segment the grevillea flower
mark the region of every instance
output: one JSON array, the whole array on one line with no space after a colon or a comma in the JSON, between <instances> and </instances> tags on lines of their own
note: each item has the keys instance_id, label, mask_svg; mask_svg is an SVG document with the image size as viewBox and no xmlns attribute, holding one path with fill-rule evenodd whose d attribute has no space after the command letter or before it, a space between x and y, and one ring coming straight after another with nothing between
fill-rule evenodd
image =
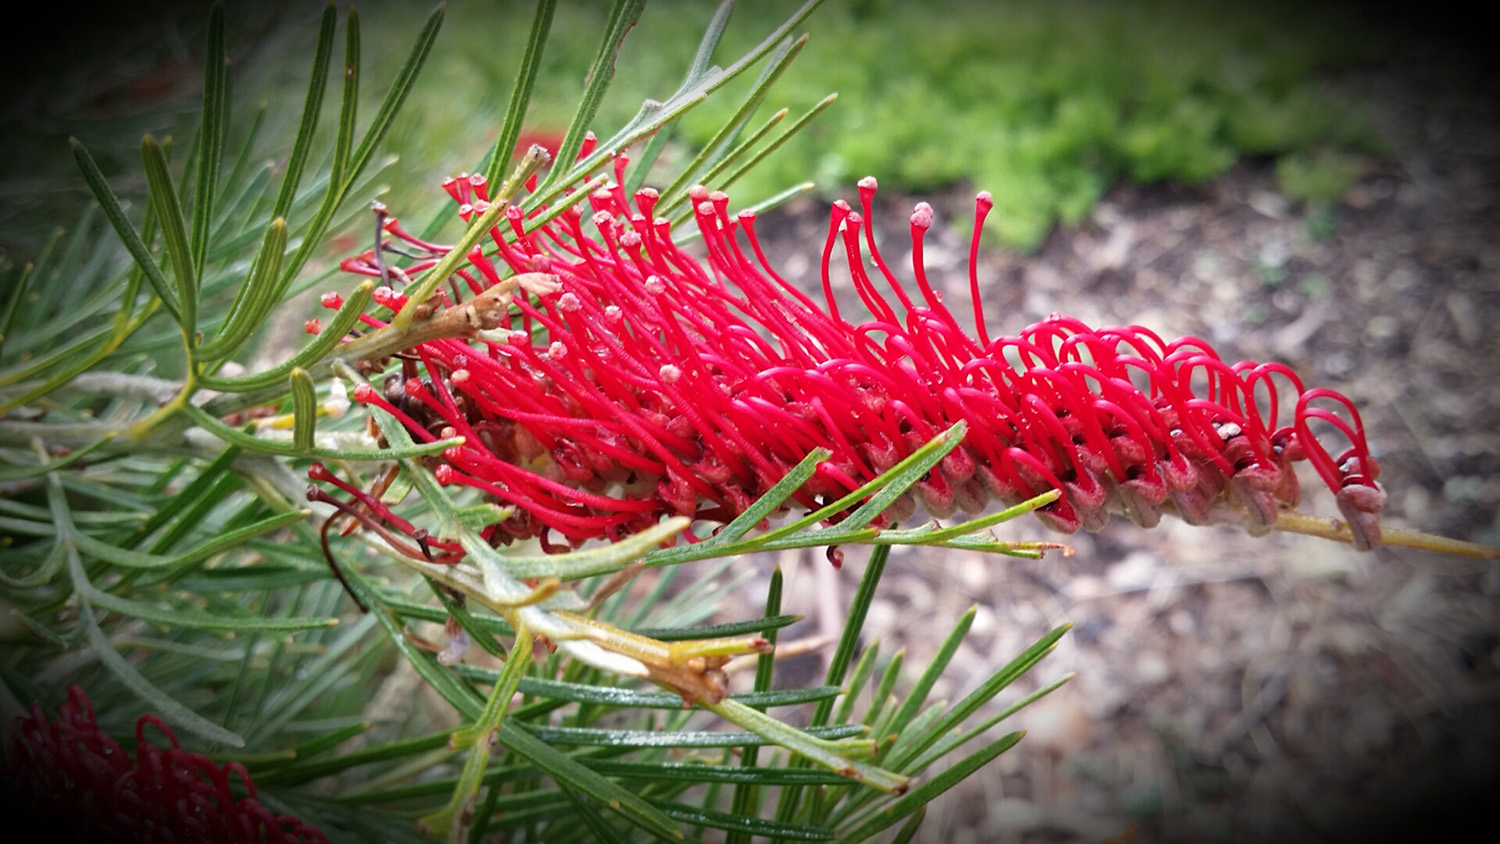
<instances>
[{"instance_id":1,"label":"grevillea flower","mask_svg":"<svg viewBox=\"0 0 1500 844\"><path fill-rule=\"evenodd\" d=\"M721 523L740 513L815 447L832 452L791 502L812 509L861 486L958 421L966 422L966 439L912 489L930 513L978 512L992 497L1010 505L1054 488L1064 494L1039 515L1058 531L1098 530L1114 511L1147 528L1168 512L1195 524L1229 522L1263 533L1300 498L1292 462L1307 459L1333 494L1361 549L1380 544L1377 514L1385 500L1357 410L1347 398L1329 389L1309 389L1280 363L1228 362L1195 336L1168 342L1142 326L1094 328L1057 314L1011 335L991 337L984 323L974 262L990 195L978 194L969 270L974 316L972 334L945 305L925 274L923 248L934 211L920 203L910 218L914 291L883 259L868 224L876 180L860 181L861 212L834 202L822 259L822 304L778 276L761 249L751 211L730 214L728 196L696 187L689 192L702 254L678 246L653 189L623 191L624 158L615 158L615 181L588 195L589 218L576 205L527 233L527 214L512 204L489 234L493 245L473 248L431 307L454 308L513 276L530 281L496 329L417 344L380 389L362 387L354 398L389 410L420 441L463 436L433 468L440 482L473 487L495 502L517 505L514 517L489 529L490 541L561 535L570 543L627 535L672 514ZM343 262L344 270L383 279L376 302L395 312L407 301L394 286L435 265L450 249L412 236L393 218L382 217L383 246ZM488 209L486 182L477 174L444 182L466 222ZM855 324L837 306L834 268L839 263L870 316ZM911 494L885 515L888 524L913 512ZM398 532L414 531L375 502L371 505ZM412 259L402 269L386 263L387 251Z\"/></svg>"},{"instance_id":2,"label":"grevillea flower","mask_svg":"<svg viewBox=\"0 0 1500 844\"><path fill-rule=\"evenodd\" d=\"M86 694L76 685L71 687L55 721L48 721L40 704L33 702L30 715L14 720L8 748L8 766L0 781L15 806L38 821L32 829L50 840L140 844L151 842L204 842L208 844L276 844L296 842L328 842L322 831L295 817L271 813L257 798L254 783L239 762L220 767L207 756L181 749L173 732L155 716L146 715L137 720L135 760L99 726ZM146 740L148 725L162 732L170 746L165 748ZM243 797L231 787L231 773L241 782Z\"/></svg>"}]
</instances>

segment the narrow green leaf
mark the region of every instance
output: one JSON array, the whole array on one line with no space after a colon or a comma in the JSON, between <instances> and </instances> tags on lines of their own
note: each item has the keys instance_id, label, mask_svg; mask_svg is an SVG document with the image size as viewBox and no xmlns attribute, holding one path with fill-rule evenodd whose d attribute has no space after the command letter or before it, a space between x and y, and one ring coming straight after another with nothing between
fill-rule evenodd
<instances>
[{"instance_id":1,"label":"narrow green leaf","mask_svg":"<svg viewBox=\"0 0 1500 844\"><path fill-rule=\"evenodd\" d=\"M187 226L162 148L151 134L146 134L141 142L142 155L152 203L161 226L168 257L175 279L176 301L181 312L181 320L186 338L191 338L196 325L197 309L197 271L188 239Z\"/></svg>"},{"instance_id":2,"label":"narrow green leaf","mask_svg":"<svg viewBox=\"0 0 1500 844\"><path fill-rule=\"evenodd\" d=\"M199 347L199 356L206 361L232 356L255 331L264 325L268 316L277 303L275 286L284 257L287 238L287 228L284 218L278 217L268 225L262 243L217 335L209 342Z\"/></svg>"},{"instance_id":3,"label":"narrow green leaf","mask_svg":"<svg viewBox=\"0 0 1500 844\"><path fill-rule=\"evenodd\" d=\"M886 721L881 721L881 716L891 696L904 664L905 650L901 649L896 652L884 671L875 691L871 706L861 722L873 727L872 733L878 735L884 734Z\"/></svg>"},{"instance_id":4,"label":"narrow green leaf","mask_svg":"<svg viewBox=\"0 0 1500 844\"><path fill-rule=\"evenodd\" d=\"M134 541L127 543L133 546L137 545L150 535L170 522L196 501L201 500L220 479L229 472L234 462L242 454L238 448L227 448L200 471L197 476L176 494L167 498L138 529Z\"/></svg>"},{"instance_id":5,"label":"narrow green leaf","mask_svg":"<svg viewBox=\"0 0 1500 844\"><path fill-rule=\"evenodd\" d=\"M865 619L882 575L889 553L889 546L878 546L873 549L851 604L839 641L831 658L825 681L825 685L842 685L845 676L862 632ZM789 821L795 814L801 799L801 789L794 786L783 789L778 802L776 819L783 822ZM833 700L817 703L810 723L814 728L827 724L833 708Z\"/></svg>"},{"instance_id":6,"label":"narrow green leaf","mask_svg":"<svg viewBox=\"0 0 1500 844\"><path fill-rule=\"evenodd\" d=\"M435 39L445 11L440 5L429 16L404 64L360 144L352 153L344 153L351 146L354 131L359 71L359 49L358 18L354 8L350 7L347 21L344 99L339 116L339 129L334 143L335 165L319 210L302 235L302 244L284 269L277 287L277 300L284 296L292 281L322 242L322 238L339 207L363 171L379 142L391 125L410 91Z\"/></svg>"},{"instance_id":7,"label":"narrow green leaf","mask_svg":"<svg viewBox=\"0 0 1500 844\"><path fill-rule=\"evenodd\" d=\"M504 555L499 557L506 572L516 578L558 577L565 582L618 571L643 557L647 552L680 535L692 521L684 517L672 517L656 525L625 538L608 544L558 555Z\"/></svg>"},{"instance_id":8,"label":"narrow green leaf","mask_svg":"<svg viewBox=\"0 0 1500 844\"><path fill-rule=\"evenodd\" d=\"M285 217L290 211L315 136L330 65L336 26L336 7L333 0L328 0L322 16L305 103L284 176L272 212L273 217Z\"/></svg>"},{"instance_id":9,"label":"narrow green leaf","mask_svg":"<svg viewBox=\"0 0 1500 844\"><path fill-rule=\"evenodd\" d=\"M1002 753L1012 747L1025 735L1021 732L1016 732L1000 739L961 761L891 804L879 810L876 814L854 829L840 832L840 840L851 844L862 841L899 822L974 773Z\"/></svg>"},{"instance_id":10,"label":"narrow green leaf","mask_svg":"<svg viewBox=\"0 0 1500 844\"><path fill-rule=\"evenodd\" d=\"M216 2L210 12L205 62L204 86L199 134L197 181L194 197L191 232L192 266L196 268L193 284L195 291L200 284L225 140L228 93L228 71L225 48L224 13L222 2Z\"/></svg>"},{"instance_id":11,"label":"narrow green leaf","mask_svg":"<svg viewBox=\"0 0 1500 844\"><path fill-rule=\"evenodd\" d=\"M603 775L627 780L666 781L693 783L707 783L711 782L765 786L797 785L808 786L847 785L848 779L834 772L807 768L798 769L781 767L746 767L734 765L712 765L704 763L652 763L624 762L583 756L580 761L589 768Z\"/></svg>"},{"instance_id":12,"label":"narrow green leaf","mask_svg":"<svg viewBox=\"0 0 1500 844\"><path fill-rule=\"evenodd\" d=\"M903 743L909 746L914 737L907 732L908 724L921 708L935 683L945 670L970 628L977 612L977 606L971 606L955 625L918 679L914 687L902 704L888 729L902 734L896 745L904 753ZM898 751L894 748L890 751L883 751L882 756L889 756ZM883 741L887 736L880 736L876 739Z\"/></svg>"},{"instance_id":13,"label":"narrow green leaf","mask_svg":"<svg viewBox=\"0 0 1500 844\"><path fill-rule=\"evenodd\" d=\"M0 482L10 482L35 477L77 465L88 455L113 440L113 437L106 437L42 464L0 467Z\"/></svg>"},{"instance_id":14,"label":"narrow green leaf","mask_svg":"<svg viewBox=\"0 0 1500 844\"><path fill-rule=\"evenodd\" d=\"M425 653L412 644L399 626L391 616L379 603L379 595L360 574L350 570L346 575L351 586L365 605L371 608L370 616L375 618L402 655L425 680L436 691L467 719L476 720L483 710L483 702L472 689L459 682L455 674L438 665L430 654Z\"/></svg>"},{"instance_id":15,"label":"narrow green leaf","mask_svg":"<svg viewBox=\"0 0 1500 844\"><path fill-rule=\"evenodd\" d=\"M148 550L148 553L161 554L168 552L182 539L191 533L201 532L204 521L212 510L216 508L243 485L242 479L236 474L225 474L203 495L191 501L191 507L184 513L183 517L161 534ZM259 505L255 502L250 502L249 506L253 508Z\"/></svg>"},{"instance_id":16,"label":"narrow green leaf","mask_svg":"<svg viewBox=\"0 0 1500 844\"><path fill-rule=\"evenodd\" d=\"M726 29L735 5L734 0L723 0L717 8L714 15L705 31L685 78L674 97L679 96L698 84L707 74L711 66L713 56ZM629 174L625 188L627 195L633 195L644 183L647 174L668 144L676 124L675 120L662 125L654 134Z\"/></svg>"},{"instance_id":17,"label":"narrow green leaf","mask_svg":"<svg viewBox=\"0 0 1500 844\"><path fill-rule=\"evenodd\" d=\"M965 422L959 421L873 480L828 505L788 524L757 536L755 541L764 543L793 534L839 513L868 496L869 500L839 523L840 530L858 530L886 510L905 490L918 481L935 465L962 442L966 429Z\"/></svg>"},{"instance_id":18,"label":"narrow green leaf","mask_svg":"<svg viewBox=\"0 0 1500 844\"><path fill-rule=\"evenodd\" d=\"M360 766L394 761L445 748L450 734L448 730L423 736L406 739L359 750L333 758L313 761L301 759L277 766L273 771L255 774L256 783L261 785L292 786L329 776Z\"/></svg>"},{"instance_id":19,"label":"narrow green leaf","mask_svg":"<svg viewBox=\"0 0 1500 844\"><path fill-rule=\"evenodd\" d=\"M99 608L171 628L182 627L209 630L222 630L264 633L281 633L336 626L339 619L332 617L317 618L307 617L268 617L249 615L228 615L183 607L167 609L103 592L89 585L84 591L90 603Z\"/></svg>"},{"instance_id":20,"label":"narrow green leaf","mask_svg":"<svg viewBox=\"0 0 1500 844\"><path fill-rule=\"evenodd\" d=\"M402 106L409 95L435 41L445 15L445 6L440 4L430 13L411 50L404 61L359 146L352 154L344 178L346 189L362 172L380 142L393 123ZM351 25L354 20L351 6Z\"/></svg>"},{"instance_id":21,"label":"narrow green leaf","mask_svg":"<svg viewBox=\"0 0 1500 844\"><path fill-rule=\"evenodd\" d=\"M234 378L227 378L205 375L198 380L205 388L231 392L248 392L276 385L288 378L292 370L299 367L308 368L336 349L369 305L375 285L374 280L365 280L351 293L330 322L314 340L283 363L262 372Z\"/></svg>"},{"instance_id":22,"label":"narrow green leaf","mask_svg":"<svg viewBox=\"0 0 1500 844\"><path fill-rule=\"evenodd\" d=\"M330 191L342 193L349 181L346 176L354 140L360 70L360 48L361 44L359 18L356 8L351 5L346 14L346 32L344 66L341 106L330 174Z\"/></svg>"},{"instance_id":23,"label":"narrow green leaf","mask_svg":"<svg viewBox=\"0 0 1500 844\"><path fill-rule=\"evenodd\" d=\"M918 755L939 738L955 728L977 709L1028 671L1055 648L1061 639L1073 626L1069 623L1055 628L982 683L955 706L942 721L938 722L928 736L920 742L899 742L890 754L890 763L898 768Z\"/></svg>"},{"instance_id":24,"label":"narrow green leaf","mask_svg":"<svg viewBox=\"0 0 1500 844\"><path fill-rule=\"evenodd\" d=\"M747 835L765 836L783 840L803 840L820 841L833 839L835 835L831 830L820 827L776 822L662 801L652 801L666 814L675 820Z\"/></svg>"},{"instance_id":25,"label":"narrow green leaf","mask_svg":"<svg viewBox=\"0 0 1500 844\"><path fill-rule=\"evenodd\" d=\"M181 555L168 557L128 550L110 545L83 533L76 533L74 537L78 550L92 557L121 567L137 569L169 569L183 567L208 558L226 549L242 544L253 537L265 534L301 520L309 514L308 510L296 510L269 517L246 527L225 532Z\"/></svg>"},{"instance_id":26,"label":"narrow green leaf","mask_svg":"<svg viewBox=\"0 0 1500 844\"><path fill-rule=\"evenodd\" d=\"M557 185L581 150L585 135L592 129L599 108L614 74L616 58L626 36L637 22L644 8L645 0L616 0L601 43L587 77L587 86L558 151L555 165L537 193Z\"/></svg>"},{"instance_id":27,"label":"narrow green leaf","mask_svg":"<svg viewBox=\"0 0 1500 844\"><path fill-rule=\"evenodd\" d=\"M453 446L463 444L461 437L420 444L405 448L377 449L348 449L315 447L304 450L287 441L275 441L261 438L227 425L196 406L186 405L182 409L194 422L225 442L252 452L292 457L301 456L332 460L378 461L435 454Z\"/></svg>"},{"instance_id":28,"label":"narrow green leaf","mask_svg":"<svg viewBox=\"0 0 1500 844\"><path fill-rule=\"evenodd\" d=\"M467 824L465 816L471 816L491 754L494 740L516 693L517 687L532 659L533 638L529 629L522 623L518 628L515 642L481 714L471 727L455 731L449 743L450 748L471 748L448 805L436 812L423 816L418 822L434 834L442 835L456 828L461 833Z\"/></svg>"},{"instance_id":29,"label":"narrow green leaf","mask_svg":"<svg viewBox=\"0 0 1500 844\"><path fill-rule=\"evenodd\" d=\"M833 723L849 723L852 717L854 706L862 689L872 672L879 653L879 639L877 638L866 647L855 666L853 673L845 687L845 691L832 718Z\"/></svg>"},{"instance_id":30,"label":"narrow green leaf","mask_svg":"<svg viewBox=\"0 0 1500 844\"><path fill-rule=\"evenodd\" d=\"M775 641L775 631L802 620L803 616L789 615L776 615L765 618L690 627L650 628L633 628L632 633L662 641L677 641L733 637L761 632L771 641Z\"/></svg>"},{"instance_id":31,"label":"narrow green leaf","mask_svg":"<svg viewBox=\"0 0 1500 844\"><path fill-rule=\"evenodd\" d=\"M990 728L1053 692L1071 680L1074 675L1069 673L1052 681L1013 703L969 730L944 736L921 755L904 766L910 772L920 771L985 732ZM932 734L943 736L937 729Z\"/></svg>"},{"instance_id":32,"label":"narrow green leaf","mask_svg":"<svg viewBox=\"0 0 1500 844\"><path fill-rule=\"evenodd\" d=\"M778 509L809 480L816 471L818 465L830 457L832 452L823 448L815 448L780 480L741 514L729 523L714 536L704 542L710 546L730 543L739 539Z\"/></svg>"},{"instance_id":33,"label":"narrow green leaf","mask_svg":"<svg viewBox=\"0 0 1500 844\"><path fill-rule=\"evenodd\" d=\"M618 812L633 824L657 835L676 840L684 838L682 832L669 817L634 793L590 770L577 761L553 748L512 720L506 720L500 727L500 740L516 755L527 760L563 787L573 789Z\"/></svg>"},{"instance_id":34,"label":"narrow green leaf","mask_svg":"<svg viewBox=\"0 0 1500 844\"><path fill-rule=\"evenodd\" d=\"M726 189L734 184L742 176L754 168L765 158L774 152L803 129L815 118L834 103L838 95L834 93L827 96L799 118L773 141L762 148L724 177L714 183L717 189ZM721 164L726 165L738 158L741 151L749 146L748 142L747 145L726 158ZM716 178L720 168L716 167L707 178Z\"/></svg>"},{"instance_id":35,"label":"narrow green leaf","mask_svg":"<svg viewBox=\"0 0 1500 844\"><path fill-rule=\"evenodd\" d=\"M548 726L527 724L526 728L539 739L551 744L621 748L690 748L731 747L739 745L762 745L780 742L749 731L710 731L619 730L577 727ZM841 726L808 728L804 733L816 739L830 740L847 738L861 734L865 729L860 725L839 725ZM718 712L728 701L703 707ZM727 708L755 712L748 707L733 706ZM795 731L795 729L778 723L782 731ZM765 720L774 720L757 712Z\"/></svg>"},{"instance_id":36,"label":"narrow green leaf","mask_svg":"<svg viewBox=\"0 0 1500 844\"><path fill-rule=\"evenodd\" d=\"M589 804L582 799L571 789L563 788L562 790L567 796L588 828L591 835L591 840L605 844L627 844L626 839L622 838Z\"/></svg>"},{"instance_id":37,"label":"narrow green leaf","mask_svg":"<svg viewBox=\"0 0 1500 844\"><path fill-rule=\"evenodd\" d=\"M537 0L526 50L521 61L499 137L491 151L488 165L484 168L489 183L494 184L501 180L520 136L556 7L556 0Z\"/></svg>"},{"instance_id":38,"label":"narrow green leaf","mask_svg":"<svg viewBox=\"0 0 1500 844\"><path fill-rule=\"evenodd\" d=\"M148 704L148 709L168 723L208 740L239 748L245 747L245 740L238 735L204 718L181 704L151 683L117 652L99 627L88 601L81 593L87 582L81 562L75 552L69 551L69 565L76 587L81 591L78 605L79 623L83 626L88 643L96 658L128 689Z\"/></svg>"},{"instance_id":39,"label":"narrow green leaf","mask_svg":"<svg viewBox=\"0 0 1500 844\"><path fill-rule=\"evenodd\" d=\"M0 318L0 349L3 349L3 344L6 338L11 332L12 327L33 276L34 264L28 263L19 269L11 293L6 302L4 313Z\"/></svg>"},{"instance_id":40,"label":"narrow green leaf","mask_svg":"<svg viewBox=\"0 0 1500 844\"><path fill-rule=\"evenodd\" d=\"M779 630L772 628L762 633L771 647L758 657L754 686L756 693L769 690L774 671L775 647ZM738 784L735 789L731 799L732 812L739 817L753 817L759 813L753 809L758 802L758 793L754 786L749 784ZM772 571L764 612L766 619L780 615L783 584L783 576L779 566ZM752 769L758 765L759 748L755 746L746 746L741 751L741 768ZM726 840L727 844L748 844L748 833L741 830L731 831Z\"/></svg>"},{"instance_id":41,"label":"narrow green leaf","mask_svg":"<svg viewBox=\"0 0 1500 844\"><path fill-rule=\"evenodd\" d=\"M249 127L237 153L229 174L224 183L228 191L244 184L240 191L241 195L248 193L260 193L255 187L254 179L246 185L245 177L248 172L268 107L266 100L261 100L257 104ZM221 214L221 218L237 217L244 208L237 202L230 206L228 210ZM259 170L268 177L272 166L268 163Z\"/></svg>"},{"instance_id":42,"label":"narrow green leaf","mask_svg":"<svg viewBox=\"0 0 1500 844\"><path fill-rule=\"evenodd\" d=\"M714 155L726 156L730 144L763 101L769 89L805 46L807 39L805 35L796 40L785 39L776 47L770 62L736 112L724 122L718 131L703 147L695 158L683 167L677 178L661 193L665 214L686 199L685 188L711 160Z\"/></svg>"},{"instance_id":43,"label":"narrow green leaf","mask_svg":"<svg viewBox=\"0 0 1500 844\"><path fill-rule=\"evenodd\" d=\"M314 446L318 412L316 388L311 377L302 368L294 368L289 378L291 387L293 414L293 447L300 452L310 452Z\"/></svg>"},{"instance_id":44,"label":"narrow green leaf","mask_svg":"<svg viewBox=\"0 0 1500 844\"><path fill-rule=\"evenodd\" d=\"M151 255L148 246L126 217L119 201L91 156L81 142L74 138L70 138L70 146L88 185L112 226L172 317L186 330L187 326L183 318L176 293Z\"/></svg>"},{"instance_id":45,"label":"narrow green leaf","mask_svg":"<svg viewBox=\"0 0 1500 844\"><path fill-rule=\"evenodd\" d=\"M909 817L907 821L898 832L890 844L908 844L914 838L925 818L927 808L925 804L916 809Z\"/></svg>"}]
</instances>

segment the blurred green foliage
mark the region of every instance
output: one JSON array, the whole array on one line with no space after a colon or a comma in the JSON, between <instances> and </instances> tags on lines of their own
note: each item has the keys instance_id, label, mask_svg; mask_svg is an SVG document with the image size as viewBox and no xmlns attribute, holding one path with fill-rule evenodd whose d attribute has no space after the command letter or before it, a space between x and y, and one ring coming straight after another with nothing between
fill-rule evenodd
<instances>
[{"instance_id":1,"label":"blurred green foliage","mask_svg":"<svg viewBox=\"0 0 1500 844\"><path fill-rule=\"evenodd\" d=\"M809 21L810 42L761 113L786 105L799 115L833 90L841 96L836 105L734 187L736 199L749 203L808 178L826 195L849 193L855 179L874 173L885 188L920 193L966 181L992 192L997 206L988 225L1007 246L1033 248L1056 221L1078 222L1116 180L1198 182L1222 173L1241 156L1300 156L1278 170L1294 197L1325 190L1326 177L1346 173L1349 153L1373 151L1377 144L1361 103L1336 98L1321 87L1316 71L1376 59L1387 46L1380 35L1351 20L1352 11L1326 4L1076 0L1047 4L1019 0L907 2L896 0L831 0ZM501 11L487 23L460 24L426 85L449 95L419 98L394 143L426 164L461 170L495 132L492 126L473 126L474 117L493 123L517 57L520 34ZM652 41L627 42L619 60L620 104L669 91L679 79L713 3L654 0L640 23ZM594 43L571 33L599 31L603 9L561 8L530 123L541 130L565 125ZM683 122L679 136L690 144L706 142L728 114L710 105ZM778 19L795 7L794 0L743 3L735 14ZM732 28L723 49L744 49L752 28ZM630 117L622 110L600 115L607 130ZM1308 160L1312 147L1328 150ZM476 11L454 8L455 17Z\"/></svg>"},{"instance_id":2,"label":"blurred green foliage","mask_svg":"<svg viewBox=\"0 0 1500 844\"><path fill-rule=\"evenodd\" d=\"M1043 4L1024 0L829 0L808 21L809 44L750 123L753 128L782 105L792 110L783 127L835 90L840 100L733 188L736 205L748 205L810 178L825 196L851 195L857 178L875 174L887 190L922 193L964 182L991 191L997 204L987 226L1006 246L1035 247L1056 221L1079 222L1108 187L1120 180L1197 182L1220 174L1241 156L1303 155L1277 168L1290 195L1305 199L1347 168L1348 157L1378 147L1362 104L1330 93L1316 72L1371 61L1385 54L1391 36L1359 21L1356 9L1337 4L1235 3L1210 0L1066 0ZM385 147L402 155L386 201L407 214L439 204L438 179L477 166L498 132L534 4L528 0L451 4L444 38ZM707 0L652 0L618 57L615 95L598 116L601 136L623 124L644 97L663 98L681 79L716 4ZM264 33L243 60L233 108L244 118L258 101L268 102L267 135L284 136L306 83L301 71L315 9L267 25L262 15L244 23ZM608 12L607 3L563 3L558 10L527 124L540 132L567 126ZM371 92L381 90L425 10L408 2L368 0L362 4ZM762 33L752 22L784 19L801 0L742 0L719 55L735 55ZM705 143L729 113L712 101L683 122L677 137L689 145ZM667 168L688 153L680 147L664 156ZM67 130L89 138L71 113ZM111 151L103 148L105 175L113 175Z\"/></svg>"}]
</instances>

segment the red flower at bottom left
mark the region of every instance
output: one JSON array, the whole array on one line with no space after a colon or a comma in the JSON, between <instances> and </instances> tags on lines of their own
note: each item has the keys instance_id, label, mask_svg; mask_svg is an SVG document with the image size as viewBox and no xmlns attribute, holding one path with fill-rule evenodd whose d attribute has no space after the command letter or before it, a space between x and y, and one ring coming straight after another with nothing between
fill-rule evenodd
<instances>
[{"instance_id":1,"label":"red flower at bottom left","mask_svg":"<svg viewBox=\"0 0 1500 844\"><path fill-rule=\"evenodd\" d=\"M202 841L211 844L308 844L329 841L319 829L296 817L274 814L260 802L248 772L237 761L221 766L204 754L182 750L173 732L156 716L146 714L137 721L134 759L99 726L88 698L80 686L71 686L55 720L48 721L40 703L32 702L30 716L14 719L8 744L5 770L0 771L0 785L11 811L34 817L48 840L177 844ZM145 739L147 726L156 727L170 746L164 748ZM238 787L231 787L231 773L239 780Z\"/></svg>"}]
</instances>

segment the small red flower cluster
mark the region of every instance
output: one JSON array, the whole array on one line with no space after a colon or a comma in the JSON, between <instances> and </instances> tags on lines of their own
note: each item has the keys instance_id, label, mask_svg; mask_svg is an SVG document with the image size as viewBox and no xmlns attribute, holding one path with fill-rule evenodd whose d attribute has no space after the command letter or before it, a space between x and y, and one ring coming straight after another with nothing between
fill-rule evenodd
<instances>
[{"instance_id":1,"label":"small red flower cluster","mask_svg":"<svg viewBox=\"0 0 1500 844\"><path fill-rule=\"evenodd\" d=\"M551 273L557 284L515 294L510 322L474 341L445 338L412 348L404 371L355 399L387 409L423 442L460 434L466 442L444 452L438 480L475 487L497 502L517 505L516 515L489 531L493 542L559 533L571 543L628 535L672 513L720 523L736 516L816 446L833 454L792 500L811 509L856 489L959 420L967 423L967 439L914 488L932 515L980 511L991 496L1012 504L1053 488L1065 494L1040 515L1058 530L1099 529L1113 510L1148 528L1168 511L1192 523L1234 522L1260 533L1299 500L1292 462L1306 458L1333 492L1361 547L1379 545L1377 514L1384 500L1357 411L1348 399L1328 389L1306 389L1293 371L1278 363L1225 363L1205 341L1191 337L1168 342L1141 326L1094 328L1056 314L1011 336L988 337L974 265L989 195L980 193L969 260L976 336L962 328L925 276L923 246L934 212L923 202L910 217L917 302L884 261L867 224L876 183L860 182L861 213L836 201L822 255L823 306L778 275L762 252L752 211L731 214L723 192L689 191L703 256L679 247L650 187L627 196L621 186L625 161L616 157L614 182L588 196L590 217L574 207L528 232L528 215L512 205L491 232L492 249L474 248L439 297L448 308L499 283L507 273ZM449 248L418 239L385 217L386 243L342 264L347 271L403 282L437 263ZM837 250L871 319L856 325L840 316L830 271ZM477 174L444 182L466 222L488 208L485 179ZM393 312L407 304L400 292L383 286L376 302ZM1336 455L1312 431L1315 423L1346 444ZM909 497L886 515L889 522L908 516L916 503ZM386 251L416 259L403 269L386 265Z\"/></svg>"},{"instance_id":2,"label":"small red flower cluster","mask_svg":"<svg viewBox=\"0 0 1500 844\"><path fill-rule=\"evenodd\" d=\"M8 768L0 779L8 797L16 798L15 807L37 819L39 825L32 827L39 840L80 841L126 844L201 842L208 844L282 844L327 842L326 836L315 827L293 816L275 815L259 802L253 782L239 762L220 767L205 755L181 749L173 732L154 716L144 715L136 724L137 749L134 761L113 738L99 728L87 696L77 685L70 687L56 721L49 722L39 703L32 703L30 716L14 720L8 748ZM172 747L161 748L145 740L148 724L163 732ZM230 773L237 775L247 794L237 799L230 785Z\"/></svg>"}]
</instances>

